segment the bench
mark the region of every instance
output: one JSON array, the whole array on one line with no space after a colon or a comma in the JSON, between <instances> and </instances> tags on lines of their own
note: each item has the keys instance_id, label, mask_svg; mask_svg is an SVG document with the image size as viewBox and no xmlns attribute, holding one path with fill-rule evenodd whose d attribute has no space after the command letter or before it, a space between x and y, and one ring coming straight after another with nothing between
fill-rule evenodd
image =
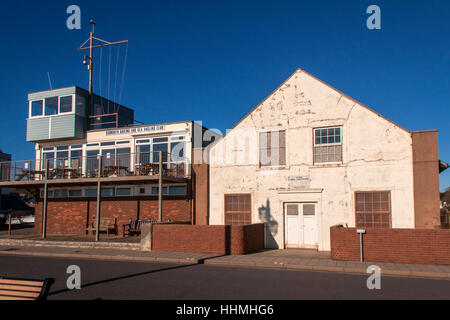
<instances>
[{"instance_id":1,"label":"bench","mask_svg":"<svg viewBox=\"0 0 450 320\"><path fill-rule=\"evenodd\" d=\"M116 236L117 234L117 227L116 218L104 218L100 217L100 223L99 228L100 232L105 231L107 232L107 235L109 235L109 231L113 231ZM90 231L95 232L96 230L96 220L94 217L89 223L85 231L92 232Z\"/></svg>"},{"instance_id":2,"label":"bench","mask_svg":"<svg viewBox=\"0 0 450 320\"><path fill-rule=\"evenodd\" d=\"M49 292L50 286L54 283L54 279L50 278L47 278L43 280L19 279L13 278L0 277L0 300L46 300Z\"/></svg>"},{"instance_id":3,"label":"bench","mask_svg":"<svg viewBox=\"0 0 450 320\"><path fill-rule=\"evenodd\" d=\"M130 219L128 224L124 224L123 227L123 235L125 238L125 235L139 234L141 233L142 225L148 223L157 223L157 221L155 220L136 220Z\"/></svg>"}]
</instances>

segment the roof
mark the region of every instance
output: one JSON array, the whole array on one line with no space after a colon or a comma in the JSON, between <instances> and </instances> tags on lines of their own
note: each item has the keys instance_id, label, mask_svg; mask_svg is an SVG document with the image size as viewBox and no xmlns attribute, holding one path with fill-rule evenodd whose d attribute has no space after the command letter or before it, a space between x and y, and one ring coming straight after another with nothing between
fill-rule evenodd
<instances>
[{"instance_id":1,"label":"roof","mask_svg":"<svg viewBox=\"0 0 450 320\"><path fill-rule=\"evenodd\" d=\"M441 160L439 160L439 173L440 173L446 170L449 166L450 165Z\"/></svg>"},{"instance_id":2,"label":"roof","mask_svg":"<svg viewBox=\"0 0 450 320\"><path fill-rule=\"evenodd\" d=\"M291 75L273 91L263 100L255 107L243 117L240 121L235 124L232 128L233 130L237 126L254 111L260 106L286 83L297 73L302 72L312 78L318 81L339 94L345 97L361 106L387 121L391 123L401 129L411 134L411 131L410 131L389 119L372 109L366 106L360 102L342 92L318 78L311 74L299 68Z\"/></svg>"}]
</instances>

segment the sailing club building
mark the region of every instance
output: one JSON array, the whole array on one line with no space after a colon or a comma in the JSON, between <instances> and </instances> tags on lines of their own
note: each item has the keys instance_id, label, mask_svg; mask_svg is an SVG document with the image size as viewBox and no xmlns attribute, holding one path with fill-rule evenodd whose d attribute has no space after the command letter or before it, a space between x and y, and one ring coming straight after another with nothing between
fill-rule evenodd
<instances>
[{"instance_id":1,"label":"sailing club building","mask_svg":"<svg viewBox=\"0 0 450 320\"><path fill-rule=\"evenodd\" d=\"M118 227L116 232L122 234L122 226L132 220L151 220L157 222L164 222L192 224L207 224L208 167L203 158L209 144L221 136L215 133L208 133L208 142L202 138L208 130L199 123L192 121L187 121L148 125L135 125L133 110L102 97L94 94L92 108L88 108L89 92L74 85L67 88L38 92L28 94L29 112L27 120L27 141L35 143L35 159L11 162L2 166L2 179L0 187L13 187L27 190L37 198L35 232L51 234L85 234L87 226L95 217L98 209L101 217L114 219ZM43 230L43 213L45 213L46 226Z\"/></svg>"}]
</instances>

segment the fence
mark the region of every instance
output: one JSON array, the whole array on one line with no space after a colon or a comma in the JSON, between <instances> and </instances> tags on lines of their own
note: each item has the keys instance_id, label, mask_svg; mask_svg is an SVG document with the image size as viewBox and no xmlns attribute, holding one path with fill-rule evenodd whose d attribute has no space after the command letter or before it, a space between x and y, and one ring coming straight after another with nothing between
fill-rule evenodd
<instances>
[{"instance_id":1,"label":"fence","mask_svg":"<svg viewBox=\"0 0 450 320\"><path fill-rule=\"evenodd\" d=\"M38 160L26 160L18 161L0 162L0 181L25 181L44 180L46 168L48 162L48 179L73 179L84 178L107 177L132 176L155 175L159 174L159 158L161 154L162 161L163 175L166 176L182 178L190 176L190 166L187 158L165 152L150 152L128 153L121 153L120 149L114 150L114 149L99 155L97 150L92 151L88 150L87 156L80 156L76 155L57 158L46 158Z\"/></svg>"}]
</instances>

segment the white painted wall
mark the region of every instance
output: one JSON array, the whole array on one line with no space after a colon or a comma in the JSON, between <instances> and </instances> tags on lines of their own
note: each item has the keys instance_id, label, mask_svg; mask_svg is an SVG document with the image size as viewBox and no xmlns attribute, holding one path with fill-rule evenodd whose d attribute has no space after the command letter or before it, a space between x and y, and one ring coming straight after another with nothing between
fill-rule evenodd
<instances>
[{"instance_id":1,"label":"white painted wall","mask_svg":"<svg viewBox=\"0 0 450 320\"><path fill-rule=\"evenodd\" d=\"M414 228L414 210L411 135L405 130L301 70L297 70L292 76L239 123L220 141L210 149L210 224L224 224L224 193L252 193L252 223L267 222L266 246L270 248L284 248L284 231L283 202L317 201L317 214L318 244L319 250L330 250L329 227L338 223L345 223L351 227L355 225L354 198L354 191L377 190L390 190L392 201L392 226L398 228ZM313 165L313 129L317 128L337 125L342 126L343 154L343 163L331 165ZM258 137L260 131L286 129L287 164L281 168L258 168ZM289 176L310 176L310 187L289 190Z\"/></svg>"}]
</instances>

